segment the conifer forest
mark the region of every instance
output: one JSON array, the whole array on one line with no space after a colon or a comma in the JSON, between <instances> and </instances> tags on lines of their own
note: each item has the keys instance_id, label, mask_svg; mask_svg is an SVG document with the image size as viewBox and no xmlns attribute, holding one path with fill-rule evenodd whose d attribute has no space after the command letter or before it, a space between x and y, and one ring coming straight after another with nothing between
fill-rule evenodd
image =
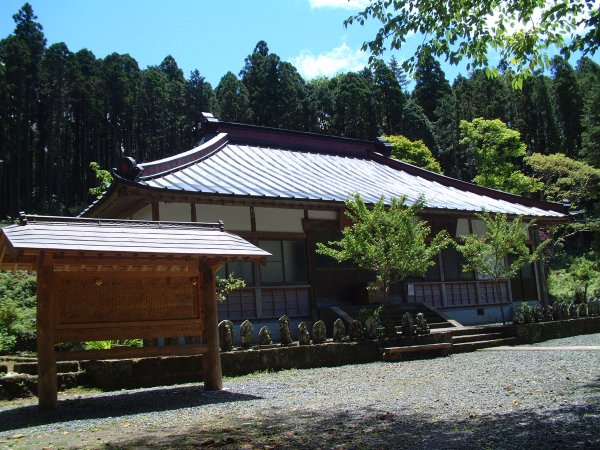
<instances>
[{"instance_id":1,"label":"conifer forest","mask_svg":"<svg viewBox=\"0 0 600 450\"><path fill-rule=\"evenodd\" d=\"M267 42L248 43L248 56L240 64L240 73L225 73L216 87L203 78L201 68L185 75L173 57L168 55L156 65L142 68L131 55L114 53L99 59L90 50L71 51L64 42L49 43L30 5L26 4L14 15L15 30L0 42L0 219L14 218L18 212L75 215L93 200L88 190L98 184L90 162L110 170L124 154L142 162L162 158L191 148L194 144L194 128L201 111L213 112L220 120L365 139L381 136L403 136L401 150L393 154L419 165L409 154L416 148L430 152L426 167L437 167L446 175L527 195L558 201L566 200L590 216L598 217L600 186L600 65L585 56L573 64L559 56L553 57L549 71L526 78L521 89L514 89L509 68L493 78L480 69L449 82L436 58L423 56L416 65L413 84L394 56L388 61L377 60L362 71L304 80L295 67L270 51ZM496 133L499 138L514 141L510 151L497 148L481 153L482 133Z\"/></svg>"}]
</instances>

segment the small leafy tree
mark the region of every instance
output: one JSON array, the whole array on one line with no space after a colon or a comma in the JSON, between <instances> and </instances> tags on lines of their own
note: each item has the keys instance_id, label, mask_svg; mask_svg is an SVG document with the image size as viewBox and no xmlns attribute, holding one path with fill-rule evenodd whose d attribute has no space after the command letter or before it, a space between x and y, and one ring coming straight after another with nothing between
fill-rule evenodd
<instances>
[{"instance_id":1,"label":"small leafy tree","mask_svg":"<svg viewBox=\"0 0 600 450\"><path fill-rule=\"evenodd\" d=\"M551 270L548 278L549 292L556 300L572 302L578 298L585 304L590 297L600 294L600 266L597 255L591 254L576 257L568 267L556 270Z\"/></svg>"},{"instance_id":2,"label":"small leafy tree","mask_svg":"<svg viewBox=\"0 0 600 450\"><path fill-rule=\"evenodd\" d=\"M384 137L393 147L391 153L391 157L417 166L438 173L442 172L440 164L433 155L430 149L426 146L422 140L413 141L401 135L393 135Z\"/></svg>"},{"instance_id":3,"label":"small leafy tree","mask_svg":"<svg viewBox=\"0 0 600 450\"><path fill-rule=\"evenodd\" d=\"M317 253L326 255L340 262L350 260L354 262L358 267L375 272L377 280L383 289L385 304L389 304L389 289L392 284L400 282L411 276L423 276L429 267L434 264L434 257L450 243L446 231L440 232L429 241L430 227L416 216L425 207L425 199L421 197L411 205L406 205L406 197L391 200L390 207L386 207L383 196L370 210L358 193L345 201L346 215L353 224L342 231L343 237L338 241L329 241L328 245L317 243Z\"/></svg>"},{"instance_id":4,"label":"small leafy tree","mask_svg":"<svg viewBox=\"0 0 600 450\"><path fill-rule=\"evenodd\" d=\"M515 160L522 158L526 155L526 146L521 141L519 132L508 128L506 124L499 119L489 120L477 118L470 122L464 120L460 121L460 142L474 158L476 175L472 181L479 185L518 194L523 194L538 191L542 185L534 179L524 174L518 170Z\"/></svg>"},{"instance_id":5,"label":"small leafy tree","mask_svg":"<svg viewBox=\"0 0 600 450\"><path fill-rule=\"evenodd\" d=\"M107 170L101 169L99 163L92 161L89 166L94 173L98 182L99 182L99 186L88 189L90 194L97 198L101 198L103 194L108 188L113 181L113 177L111 173Z\"/></svg>"},{"instance_id":6,"label":"small leafy tree","mask_svg":"<svg viewBox=\"0 0 600 450\"><path fill-rule=\"evenodd\" d=\"M462 253L466 261L463 267L463 271L475 271L493 281L496 294L500 300L500 304L503 323L506 324L503 306L504 306L500 288L500 280L505 279L512 279L520 269L540 258L543 248L548 244L549 240L544 241L532 252L527 245L529 227L533 225L533 221L524 226L522 218L518 217L511 221L503 213L492 216L485 211L476 216L486 224L486 232L482 235L474 234L460 237L462 244L456 244L456 248ZM512 262L508 263L505 258L512 255Z\"/></svg>"},{"instance_id":7,"label":"small leafy tree","mask_svg":"<svg viewBox=\"0 0 600 450\"><path fill-rule=\"evenodd\" d=\"M36 292L36 277L20 270L15 273L0 272L0 355L21 351L30 351L35 350L35 342Z\"/></svg>"},{"instance_id":8,"label":"small leafy tree","mask_svg":"<svg viewBox=\"0 0 600 450\"><path fill-rule=\"evenodd\" d=\"M217 274L216 281L216 289L217 299L219 302L223 302L227 299L227 295L231 292L243 288L247 285L243 279L235 278L234 273L230 273L227 277L222 277Z\"/></svg>"}]
</instances>

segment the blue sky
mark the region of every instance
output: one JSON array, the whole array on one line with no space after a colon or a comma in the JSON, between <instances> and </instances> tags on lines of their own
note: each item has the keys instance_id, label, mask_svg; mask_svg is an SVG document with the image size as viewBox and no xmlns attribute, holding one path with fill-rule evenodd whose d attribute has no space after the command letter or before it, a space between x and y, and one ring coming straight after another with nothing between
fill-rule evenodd
<instances>
[{"instance_id":1,"label":"blue sky","mask_svg":"<svg viewBox=\"0 0 600 450\"><path fill-rule=\"evenodd\" d=\"M358 70L368 63L368 55L360 51L362 43L376 34L377 24L371 21L364 26L354 25L344 29L343 21L364 4L365 0L236 0L29 0L48 40L48 45L64 41L72 52L86 47L100 59L113 52L128 53L137 60L141 68L159 64L168 54L173 55L186 77L196 68L215 87L226 72L239 73L247 56L260 39L268 43L270 51L277 54L284 60L292 62L306 79L321 75L331 76L338 72ZM13 16L26 0L0 0L0 39L14 31ZM393 54L400 61L411 55L417 43L417 36L407 40L407 48ZM442 64L448 78L451 82L459 72L466 75L465 68Z\"/></svg>"}]
</instances>

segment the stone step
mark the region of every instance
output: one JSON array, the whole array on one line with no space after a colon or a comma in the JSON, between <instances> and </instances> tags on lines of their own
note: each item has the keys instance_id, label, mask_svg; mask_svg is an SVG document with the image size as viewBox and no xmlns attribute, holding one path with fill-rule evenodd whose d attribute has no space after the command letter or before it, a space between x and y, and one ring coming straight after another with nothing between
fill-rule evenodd
<instances>
[{"instance_id":1,"label":"stone step","mask_svg":"<svg viewBox=\"0 0 600 450\"><path fill-rule=\"evenodd\" d=\"M452 349L452 353L459 353L470 352L485 348L501 346L508 345L514 345L518 343L518 338L501 338L497 339L482 340L470 342L457 343L453 344Z\"/></svg>"},{"instance_id":2,"label":"stone step","mask_svg":"<svg viewBox=\"0 0 600 450\"><path fill-rule=\"evenodd\" d=\"M446 354L452 347L452 343L447 342L443 343L439 343L419 345L383 348L383 357L384 361L401 361L403 356L409 354L418 354L424 356L429 356L433 353L437 353Z\"/></svg>"},{"instance_id":3,"label":"stone step","mask_svg":"<svg viewBox=\"0 0 600 450\"><path fill-rule=\"evenodd\" d=\"M452 340L453 344L482 341L500 339L505 337L503 333L499 332L495 333L475 334L453 335Z\"/></svg>"},{"instance_id":4,"label":"stone step","mask_svg":"<svg viewBox=\"0 0 600 450\"><path fill-rule=\"evenodd\" d=\"M494 325L492 326L485 326L471 327L455 328L451 331L453 336L468 335L482 334L501 333L505 333L509 331L509 328L499 325Z\"/></svg>"},{"instance_id":5,"label":"stone step","mask_svg":"<svg viewBox=\"0 0 600 450\"><path fill-rule=\"evenodd\" d=\"M429 322L428 320L428 324L430 328L430 329L445 328L453 326L448 322L447 321L441 322Z\"/></svg>"}]
</instances>

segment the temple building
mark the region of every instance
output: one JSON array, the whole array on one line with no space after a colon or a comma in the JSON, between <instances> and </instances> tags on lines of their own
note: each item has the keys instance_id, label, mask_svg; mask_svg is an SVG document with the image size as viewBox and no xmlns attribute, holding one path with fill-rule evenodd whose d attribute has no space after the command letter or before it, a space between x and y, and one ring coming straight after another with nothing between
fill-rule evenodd
<instances>
[{"instance_id":1,"label":"temple building","mask_svg":"<svg viewBox=\"0 0 600 450\"><path fill-rule=\"evenodd\" d=\"M474 215L482 210L533 219L541 227L568 220L564 206L482 187L425 170L391 158L389 146L382 140L367 141L223 122L206 113L198 127L196 148L164 159L137 164L132 158L124 158L115 172L114 182L103 196L82 213L84 217L162 221L201 222L223 221L226 229L242 237L271 254L263 266L250 262L231 262L222 268L222 275L232 273L246 281L246 288L229 295L228 301L219 304L219 319L268 321L286 314L293 319L314 319L325 309L351 307L371 302L365 286L374 279L373 274L357 268L350 263L341 264L315 253L316 243L337 239L347 222L344 213L344 200L358 192L367 203L375 203L378 199L406 196L408 204L424 194L427 204L421 215L435 232L445 229L452 237L484 232L484 224ZM461 256L450 246L441 253L424 278L411 279L393 289L392 300L399 303L424 303L465 325L500 321L500 299L496 296L491 282L472 272L462 272ZM545 284L542 264L533 264L509 282L504 282L501 291L509 318L515 301L545 301ZM530 229L531 245L536 245L537 233Z\"/></svg>"}]
</instances>

